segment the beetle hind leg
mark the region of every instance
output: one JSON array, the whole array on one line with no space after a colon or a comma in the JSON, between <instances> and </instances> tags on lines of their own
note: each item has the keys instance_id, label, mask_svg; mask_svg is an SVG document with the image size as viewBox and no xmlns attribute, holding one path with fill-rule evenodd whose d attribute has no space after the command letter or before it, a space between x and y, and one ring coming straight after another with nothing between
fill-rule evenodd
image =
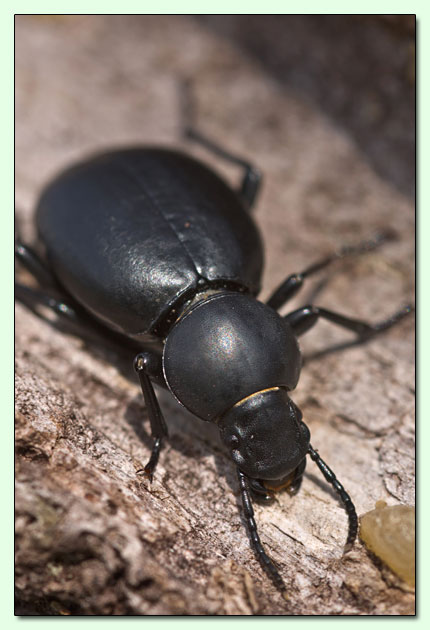
<instances>
[{"instance_id":1,"label":"beetle hind leg","mask_svg":"<svg viewBox=\"0 0 430 630\"><path fill-rule=\"evenodd\" d=\"M193 98L190 81L185 80L181 82L181 101L183 124L183 131L185 138L196 142L222 159L239 166L243 168L244 172L240 188L238 193L248 209L251 210L254 205L261 185L262 175L259 170L245 159L230 152L208 138L195 129L195 124L196 114L195 99Z\"/></svg>"},{"instance_id":2,"label":"beetle hind leg","mask_svg":"<svg viewBox=\"0 0 430 630\"><path fill-rule=\"evenodd\" d=\"M244 169L244 173L239 191L239 195L245 203L248 209L252 209L255 203L260 187L262 179L262 174L258 169L246 160L226 150L191 127L185 127L185 134L186 138L195 141L219 157L239 166Z\"/></svg>"}]
</instances>

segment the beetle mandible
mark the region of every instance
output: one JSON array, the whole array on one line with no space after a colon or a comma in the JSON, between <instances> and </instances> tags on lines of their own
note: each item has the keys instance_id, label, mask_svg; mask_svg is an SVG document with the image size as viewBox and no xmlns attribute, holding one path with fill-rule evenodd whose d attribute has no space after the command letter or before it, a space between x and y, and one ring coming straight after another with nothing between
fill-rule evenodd
<instances>
[{"instance_id":1,"label":"beetle mandible","mask_svg":"<svg viewBox=\"0 0 430 630\"><path fill-rule=\"evenodd\" d=\"M244 170L240 190L234 190L205 165L181 152L157 148L131 148L100 154L68 169L47 186L40 199L36 212L39 237L46 250L46 260L18 240L15 255L47 291L41 291L17 284L16 297L29 304L44 304L70 321L78 321L81 309L113 331L138 342L142 348L134 361L148 413L154 443L145 473L151 480L168 430L151 383L160 384L200 420L215 423L237 469L244 514L253 548L262 566L281 591L286 588L277 568L261 546L250 496L269 500L277 490L286 489L292 495L299 490L308 454L338 495L348 515L349 527L345 549L351 548L357 533L357 515L351 499L332 471L310 444L310 433L289 393L297 385L302 362L297 338L322 318L356 333L359 342L390 328L412 309L408 305L384 321L373 325L310 304L282 317L277 311L300 290L305 280L339 258L373 249L385 239L383 233L355 247L342 249L300 272L289 275L265 304L257 300L263 264L263 249L259 232L250 215L261 183L261 173L249 163L221 148L191 128L188 137Z\"/></svg>"}]
</instances>

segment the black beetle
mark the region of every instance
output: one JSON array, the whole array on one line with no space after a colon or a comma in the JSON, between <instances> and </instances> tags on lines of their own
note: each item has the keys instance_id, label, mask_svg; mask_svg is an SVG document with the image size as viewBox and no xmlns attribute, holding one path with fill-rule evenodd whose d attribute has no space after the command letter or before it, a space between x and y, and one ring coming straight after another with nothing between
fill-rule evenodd
<instances>
[{"instance_id":1,"label":"black beetle","mask_svg":"<svg viewBox=\"0 0 430 630\"><path fill-rule=\"evenodd\" d=\"M412 309L407 305L386 321L373 325L313 306L305 306L283 317L276 311L298 292L305 279L330 264L333 260L372 249L384 239L384 234L352 248L345 248L298 273L290 275L264 304L257 300L263 263L262 241L249 212L255 201L261 178L259 172L247 162L222 149L190 129L187 135L245 170L240 191L234 191L208 167L183 153L157 148L134 148L102 154L77 165L60 175L44 191L37 207L37 227L46 252L46 262L29 247L17 241L16 256L45 288L54 288L55 295L17 284L16 297L30 304L45 304L69 320L78 321L81 307L111 330L138 341L142 350L134 359L150 421L154 445L145 472L151 480L167 428L153 389L152 381L168 388L176 399L201 420L215 422L237 468L244 511L253 549L278 588L285 589L281 575L263 549L257 532L250 495L268 501L276 490L284 488L292 495L299 490L308 453L338 494L348 514L350 524L345 548L352 546L357 532L357 516L353 503L339 481L310 444L310 432L302 420L301 412L288 396L299 380L301 358L297 338L323 318L357 333L359 342L392 326Z\"/></svg>"}]
</instances>

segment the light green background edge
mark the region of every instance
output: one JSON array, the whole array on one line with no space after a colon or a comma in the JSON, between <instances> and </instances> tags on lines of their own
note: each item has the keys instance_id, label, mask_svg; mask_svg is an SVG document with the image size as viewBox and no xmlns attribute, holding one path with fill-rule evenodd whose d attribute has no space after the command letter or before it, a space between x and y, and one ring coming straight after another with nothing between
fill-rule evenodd
<instances>
[{"instance_id":1,"label":"light green background edge","mask_svg":"<svg viewBox=\"0 0 430 630\"><path fill-rule=\"evenodd\" d=\"M428 458L424 452L424 445L428 444L428 431L429 400L425 384L428 377L429 331L424 325L428 320L430 300L426 280L426 271L430 271L429 240L429 169L430 71L430 36L428 24L430 11L424 0L417 2L395 1L371 2L367 0L359 2L282 2L278 0L268 0L259 3L255 0L204 2L205 13L416 13L418 21L418 197L418 317L419 331L417 347L418 353L418 423L419 473L418 532L419 536L418 557L418 614L416 618L395 617L315 618L284 617L162 618L89 617L73 618L17 618L13 616L13 354L13 261L14 153L13 65L14 61L14 13L158 13L175 14L201 13L202 3L176 1L153 3L134 0L113 1L79 0L72 2L9 2L5 0L0 9L0 59L1 75L0 120L1 138L0 167L1 195L0 232L1 237L0 258L1 303L0 310L0 395L2 414L2 456L0 460L3 516L0 520L0 538L2 546L0 569L0 622L5 630L13 624L47 623L51 629L58 624L79 623L81 627L102 623L131 624L145 624L145 628L183 627L187 624L223 624L223 628L247 624L257 627L261 624L283 624L299 623L302 629L310 624L352 624L362 622L370 625L393 623L397 628L404 624L422 624L429 620L429 563L427 526L430 516L430 509L424 499L425 475L429 471Z\"/></svg>"}]
</instances>

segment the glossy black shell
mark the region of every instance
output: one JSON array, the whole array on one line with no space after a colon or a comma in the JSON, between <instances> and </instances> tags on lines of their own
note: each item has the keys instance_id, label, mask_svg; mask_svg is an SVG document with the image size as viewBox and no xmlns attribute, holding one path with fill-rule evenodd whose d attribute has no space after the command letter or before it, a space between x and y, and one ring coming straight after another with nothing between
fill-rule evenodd
<instances>
[{"instance_id":1,"label":"glossy black shell","mask_svg":"<svg viewBox=\"0 0 430 630\"><path fill-rule=\"evenodd\" d=\"M174 305L190 297L201 287L227 285L256 295L259 290L263 262L262 243L256 227L239 197L220 177L201 163L181 153L162 149L135 148L98 155L64 172L45 189L37 209L38 230L53 270L63 287L84 307L113 328L129 335L153 333Z\"/></svg>"},{"instance_id":2,"label":"glossy black shell","mask_svg":"<svg viewBox=\"0 0 430 630\"><path fill-rule=\"evenodd\" d=\"M165 343L163 355L163 369L166 382L173 395L194 414L204 420L212 421L245 397L267 388L282 387L292 391L296 386L300 375L301 359L297 341L289 326L275 310L251 297L243 294L230 292L216 295L197 304L180 319L172 329Z\"/></svg>"}]
</instances>

